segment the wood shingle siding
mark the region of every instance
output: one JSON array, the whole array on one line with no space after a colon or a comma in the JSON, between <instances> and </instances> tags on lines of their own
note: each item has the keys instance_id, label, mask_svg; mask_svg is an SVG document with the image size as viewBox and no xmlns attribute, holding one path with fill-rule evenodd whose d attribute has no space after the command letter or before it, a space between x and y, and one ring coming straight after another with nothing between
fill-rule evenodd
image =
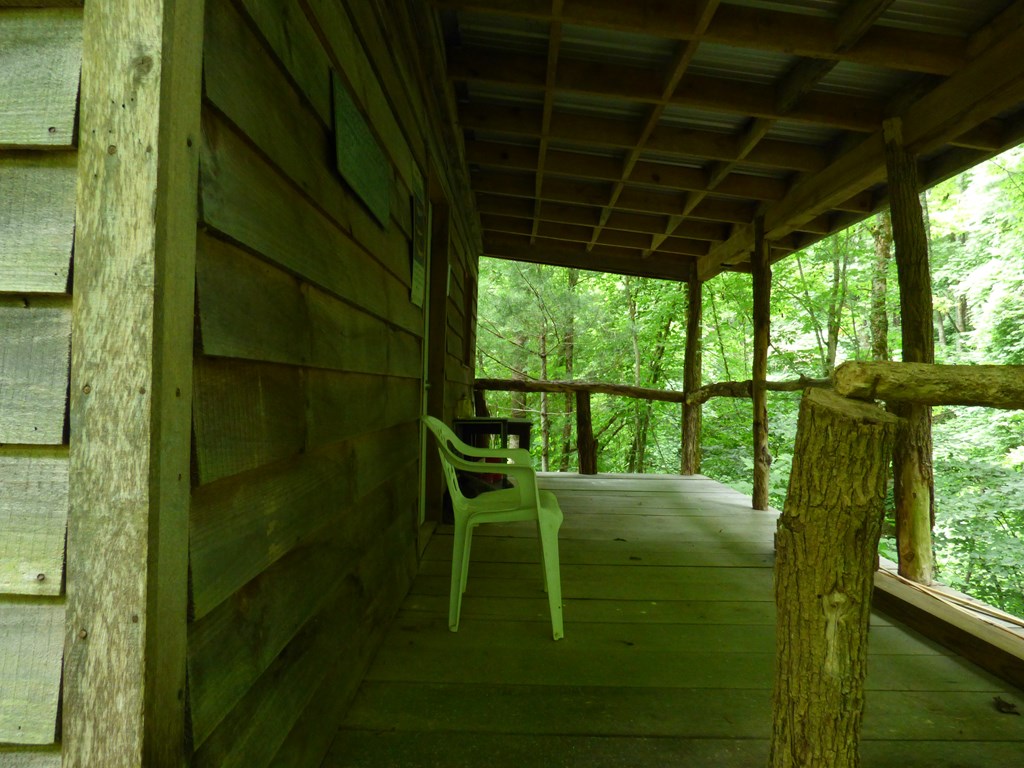
<instances>
[{"instance_id":1,"label":"wood shingle siding","mask_svg":"<svg viewBox=\"0 0 1024 768\"><path fill-rule=\"evenodd\" d=\"M0 72L4 72L4 87L0 91L0 145L23 147L69 147L73 145L76 108L82 51L82 13L80 9L41 9L5 10L0 16Z\"/></svg>"},{"instance_id":2,"label":"wood shingle siding","mask_svg":"<svg viewBox=\"0 0 1024 768\"><path fill-rule=\"evenodd\" d=\"M68 502L67 402L71 327L71 267L75 212L77 153L73 148L82 48L82 8L3 8L0 12L0 214L0 765L49 767L61 763L57 739L65 608L63 581Z\"/></svg>"}]
</instances>

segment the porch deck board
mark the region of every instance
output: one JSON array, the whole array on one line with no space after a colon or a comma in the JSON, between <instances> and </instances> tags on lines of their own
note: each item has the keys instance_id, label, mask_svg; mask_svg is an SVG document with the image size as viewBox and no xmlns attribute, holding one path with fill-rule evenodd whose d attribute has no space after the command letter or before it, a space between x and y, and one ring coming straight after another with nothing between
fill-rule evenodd
<instances>
[{"instance_id":1,"label":"porch deck board","mask_svg":"<svg viewBox=\"0 0 1024 768\"><path fill-rule=\"evenodd\" d=\"M566 638L552 642L533 531L528 525L488 526L478 529L459 633L449 633L446 618L451 532L441 527L427 548L420 573L372 665L324 763L325 768L384 766L664 766L763 766L767 759L774 652L774 609L772 583L774 514L750 510L748 498L704 478L546 475L542 483L557 493L567 518L560 537ZM864 766L938 767L1019 765L1024 754L1024 718L999 714L992 704L994 694L1024 705L1020 692L913 632L876 614L873 618L862 753Z\"/></svg>"}]
</instances>

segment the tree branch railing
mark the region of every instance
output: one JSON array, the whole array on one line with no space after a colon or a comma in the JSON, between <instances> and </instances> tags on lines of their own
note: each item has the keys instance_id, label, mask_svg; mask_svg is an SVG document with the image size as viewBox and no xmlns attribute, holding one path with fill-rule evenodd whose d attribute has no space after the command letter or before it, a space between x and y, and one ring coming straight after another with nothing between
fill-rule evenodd
<instances>
[{"instance_id":1,"label":"tree branch railing","mask_svg":"<svg viewBox=\"0 0 1024 768\"><path fill-rule=\"evenodd\" d=\"M594 438L590 413L590 395L594 393L652 401L676 403L686 405L702 404L714 397L751 398L753 390L752 380L720 382L704 386L691 393L593 381L553 381L481 378L475 380L474 397L478 414L486 410L482 393L486 391L504 391L576 394L577 449L581 474L596 474L596 461L597 443ZM801 376L793 381L767 381L767 390L777 392L801 391L809 387L826 388L833 386L830 379L817 379Z\"/></svg>"}]
</instances>

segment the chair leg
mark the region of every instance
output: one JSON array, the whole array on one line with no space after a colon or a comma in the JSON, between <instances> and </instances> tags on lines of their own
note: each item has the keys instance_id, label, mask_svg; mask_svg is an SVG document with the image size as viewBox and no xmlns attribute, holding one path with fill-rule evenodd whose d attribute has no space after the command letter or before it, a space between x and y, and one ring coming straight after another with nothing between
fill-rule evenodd
<instances>
[{"instance_id":1,"label":"chair leg","mask_svg":"<svg viewBox=\"0 0 1024 768\"><path fill-rule=\"evenodd\" d=\"M558 531L561 523L560 519L539 520L543 561L552 626L553 638L557 640L564 637L558 542Z\"/></svg>"},{"instance_id":2,"label":"chair leg","mask_svg":"<svg viewBox=\"0 0 1024 768\"><path fill-rule=\"evenodd\" d=\"M461 571L460 590L460 594L464 594L466 590L471 553L473 530L475 526L472 524L468 524L465 529L463 553Z\"/></svg>"},{"instance_id":3,"label":"chair leg","mask_svg":"<svg viewBox=\"0 0 1024 768\"><path fill-rule=\"evenodd\" d=\"M468 529L466 522L456 517L453 541L453 550L450 595L449 618L449 629L453 632L458 630L460 616L463 587L463 574L467 571L468 555L466 544Z\"/></svg>"}]
</instances>

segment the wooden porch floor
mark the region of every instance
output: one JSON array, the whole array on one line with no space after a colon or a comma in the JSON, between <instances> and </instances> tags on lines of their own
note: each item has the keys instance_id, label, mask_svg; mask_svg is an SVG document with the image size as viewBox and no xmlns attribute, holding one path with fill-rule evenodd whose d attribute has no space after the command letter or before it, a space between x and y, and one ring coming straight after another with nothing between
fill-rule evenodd
<instances>
[{"instance_id":1,"label":"wooden porch floor","mask_svg":"<svg viewBox=\"0 0 1024 768\"><path fill-rule=\"evenodd\" d=\"M440 528L428 546L422 568L363 683L323 765L327 768L589 766L669 766L762 767L767 763L774 639L772 573L775 514L751 511L749 498L703 477L544 475L543 485L557 492L565 515L560 541L566 638L552 642L533 529L520 524L477 528L460 632L453 634L446 627L451 531ZM862 744L863 765L905 768L1010 767L1024 764L1024 718L999 713L992 702L995 694L1024 708L1022 692L992 677L913 632L876 614L872 621L867 705Z\"/></svg>"}]
</instances>

